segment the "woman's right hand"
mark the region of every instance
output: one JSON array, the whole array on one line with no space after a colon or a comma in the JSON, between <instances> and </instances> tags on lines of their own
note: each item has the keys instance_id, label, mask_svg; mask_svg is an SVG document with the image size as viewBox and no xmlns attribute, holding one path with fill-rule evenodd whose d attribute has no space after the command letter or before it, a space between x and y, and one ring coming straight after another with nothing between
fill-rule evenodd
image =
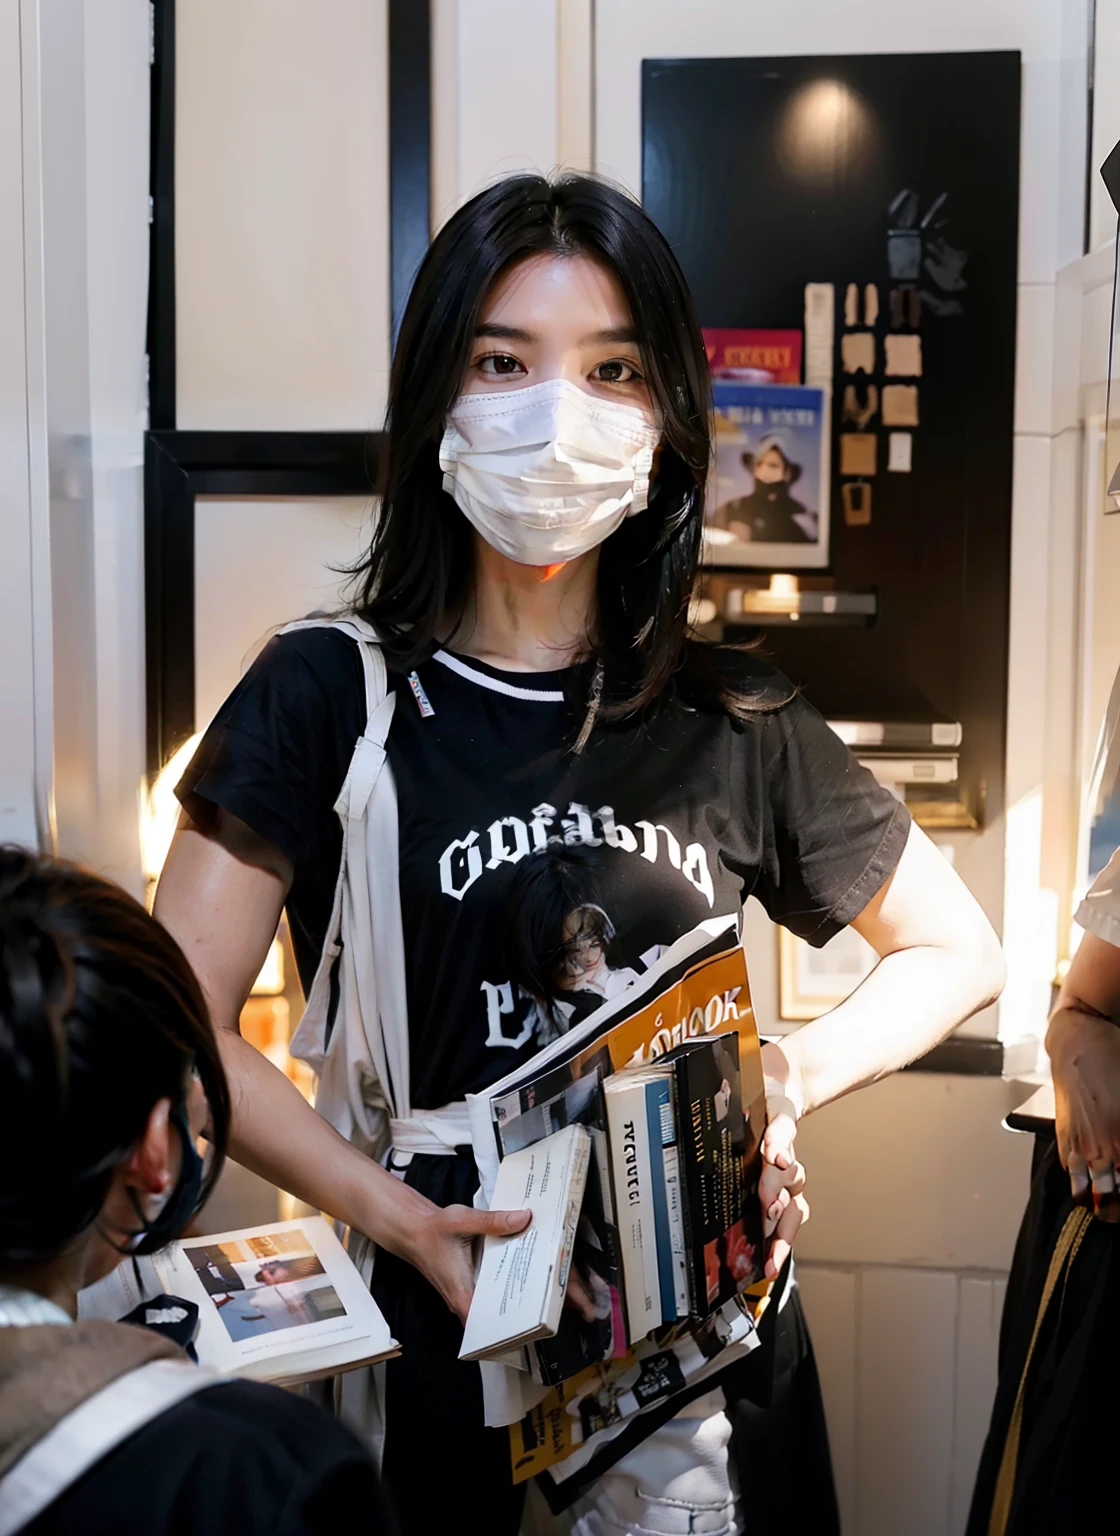
<instances>
[{"instance_id":1,"label":"woman's right hand","mask_svg":"<svg viewBox=\"0 0 1120 1536\"><path fill-rule=\"evenodd\" d=\"M488 1235L505 1236L525 1230L531 1219L531 1211L484 1211L458 1204L442 1208L424 1199L425 1210L414 1210L406 1230L392 1247L403 1258L414 1265L441 1295L451 1310L465 1323L474 1289L476 1244Z\"/></svg>"},{"instance_id":2,"label":"woman's right hand","mask_svg":"<svg viewBox=\"0 0 1120 1536\"><path fill-rule=\"evenodd\" d=\"M1120 1222L1120 1201L1116 1199L1120 1148L1120 1028L1109 1019L1073 1006L1059 1007L1051 1019L1046 1042L1051 1061L1055 1099L1055 1128L1059 1158L1070 1175L1072 1194L1079 1203L1096 1205L1097 1213L1105 1221Z\"/></svg>"}]
</instances>

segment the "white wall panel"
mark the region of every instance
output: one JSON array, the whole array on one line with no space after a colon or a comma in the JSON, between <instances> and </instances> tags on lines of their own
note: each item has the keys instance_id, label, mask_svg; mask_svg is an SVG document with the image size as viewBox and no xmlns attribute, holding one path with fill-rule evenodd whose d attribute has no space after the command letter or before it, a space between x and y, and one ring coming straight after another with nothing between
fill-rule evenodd
<instances>
[{"instance_id":1,"label":"white wall panel","mask_svg":"<svg viewBox=\"0 0 1120 1536\"><path fill-rule=\"evenodd\" d=\"M991 1412L997 1380L999 1329L1007 1283L1001 1278L973 1277L962 1277L959 1288L956 1341L956 1377L954 1414L950 1532L964 1532L975 1478Z\"/></svg>"},{"instance_id":2,"label":"white wall panel","mask_svg":"<svg viewBox=\"0 0 1120 1536\"><path fill-rule=\"evenodd\" d=\"M1120 5L1114 0L1098 0L1095 9L1096 30L1095 47L1095 86L1093 108L1090 195L1091 202L1090 251L1114 238L1117 228L1116 211L1099 176L1099 167L1120 138Z\"/></svg>"},{"instance_id":3,"label":"white wall panel","mask_svg":"<svg viewBox=\"0 0 1120 1536\"><path fill-rule=\"evenodd\" d=\"M195 511L196 591L196 720L201 728L212 716L271 633L286 622L335 606L343 579L334 568L353 563L369 542L369 498L341 497L312 502L293 498L258 498L242 501L199 497Z\"/></svg>"},{"instance_id":4,"label":"white wall panel","mask_svg":"<svg viewBox=\"0 0 1120 1536\"><path fill-rule=\"evenodd\" d=\"M571 10L573 0L433 0L433 227L439 228L453 210L498 177L526 169L549 173L560 160L560 88L558 50L561 34L558 6ZM564 15L565 56L570 62L579 46L579 15ZM578 86L569 78L565 92L566 123L578 109Z\"/></svg>"},{"instance_id":5,"label":"white wall panel","mask_svg":"<svg viewBox=\"0 0 1120 1536\"><path fill-rule=\"evenodd\" d=\"M32 656L32 501L29 464L24 244L23 137L21 74L20 8L16 0L0 3L0 550L0 653L7 661L0 669L0 840L35 845L35 698Z\"/></svg>"},{"instance_id":6,"label":"white wall panel","mask_svg":"<svg viewBox=\"0 0 1120 1536\"><path fill-rule=\"evenodd\" d=\"M1052 282L1020 284L1018 291L1015 397L1015 432L1021 434L1047 435L1052 431L1053 409L1055 286Z\"/></svg>"},{"instance_id":7,"label":"white wall panel","mask_svg":"<svg viewBox=\"0 0 1120 1536\"><path fill-rule=\"evenodd\" d=\"M953 1372L945 1366L955 1358L957 1277L947 1273L883 1269L864 1272L860 1284L860 1354L857 1384L859 1424L858 1469L859 1536L950 1536L949 1516L954 1402Z\"/></svg>"},{"instance_id":8,"label":"white wall panel","mask_svg":"<svg viewBox=\"0 0 1120 1536\"><path fill-rule=\"evenodd\" d=\"M797 1253L810 1262L831 1265L879 1264L1006 1271L1029 1188L1031 1139L1002 1130L1001 1119L1023 1096L1022 1089L1000 1079L915 1072L896 1075L810 1115L799 1129L798 1152L807 1169L813 1217L798 1240Z\"/></svg>"},{"instance_id":9,"label":"white wall panel","mask_svg":"<svg viewBox=\"0 0 1120 1536\"><path fill-rule=\"evenodd\" d=\"M823 1397L842 1529L851 1536L857 1532L856 1476L858 1431L856 1381L859 1338L858 1309L859 1274L851 1270L839 1270L798 1262L797 1277L805 1313L811 1332Z\"/></svg>"},{"instance_id":10,"label":"white wall panel","mask_svg":"<svg viewBox=\"0 0 1120 1536\"><path fill-rule=\"evenodd\" d=\"M385 0L332 0L328 8L287 0L181 0L176 11L176 237L178 426L182 428L287 430L366 429L379 425L384 409L389 353L387 38Z\"/></svg>"}]
</instances>

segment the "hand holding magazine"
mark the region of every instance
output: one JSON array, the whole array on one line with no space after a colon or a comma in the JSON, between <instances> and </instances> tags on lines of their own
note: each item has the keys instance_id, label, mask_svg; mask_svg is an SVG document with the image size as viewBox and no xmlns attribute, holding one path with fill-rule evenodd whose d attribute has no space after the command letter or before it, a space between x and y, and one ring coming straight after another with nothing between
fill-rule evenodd
<instances>
[{"instance_id":1,"label":"hand holding magazine","mask_svg":"<svg viewBox=\"0 0 1120 1536\"><path fill-rule=\"evenodd\" d=\"M197 1305L199 1321L194 1344L200 1363L222 1373L280 1385L292 1385L351 1370L399 1353L399 1348L363 1280L324 1218L309 1217L249 1229L182 1239L148 1259L123 1261L109 1276L79 1294L79 1317L119 1320L156 1295Z\"/></svg>"}]
</instances>

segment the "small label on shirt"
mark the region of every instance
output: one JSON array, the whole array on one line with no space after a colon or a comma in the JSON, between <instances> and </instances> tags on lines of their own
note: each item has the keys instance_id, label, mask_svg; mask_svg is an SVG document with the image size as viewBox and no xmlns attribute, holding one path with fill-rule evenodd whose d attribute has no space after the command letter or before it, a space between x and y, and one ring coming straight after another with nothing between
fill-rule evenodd
<instances>
[{"instance_id":1,"label":"small label on shirt","mask_svg":"<svg viewBox=\"0 0 1120 1536\"><path fill-rule=\"evenodd\" d=\"M427 718L434 716L434 710L419 679L417 672L413 671L408 677L408 681L422 717Z\"/></svg>"}]
</instances>

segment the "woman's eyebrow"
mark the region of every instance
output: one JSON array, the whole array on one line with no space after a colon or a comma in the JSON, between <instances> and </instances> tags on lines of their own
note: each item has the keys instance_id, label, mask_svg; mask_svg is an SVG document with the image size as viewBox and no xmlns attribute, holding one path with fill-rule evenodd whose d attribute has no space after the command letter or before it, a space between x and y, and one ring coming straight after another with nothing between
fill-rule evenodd
<instances>
[{"instance_id":1,"label":"woman's eyebrow","mask_svg":"<svg viewBox=\"0 0 1120 1536\"><path fill-rule=\"evenodd\" d=\"M539 339L535 333L520 328L490 323L481 323L476 327L475 336L481 338L502 339L530 344L534 343Z\"/></svg>"},{"instance_id":2,"label":"woman's eyebrow","mask_svg":"<svg viewBox=\"0 0 1120 1536\"><path fill-rule=\"evenodd\" d=\"M638 340L637 332L633 327L627 326L602 330L588 335L582 338L579 345L586 346L608 343L622 343L637 344Z\"/></svg>"}]
</instances>

